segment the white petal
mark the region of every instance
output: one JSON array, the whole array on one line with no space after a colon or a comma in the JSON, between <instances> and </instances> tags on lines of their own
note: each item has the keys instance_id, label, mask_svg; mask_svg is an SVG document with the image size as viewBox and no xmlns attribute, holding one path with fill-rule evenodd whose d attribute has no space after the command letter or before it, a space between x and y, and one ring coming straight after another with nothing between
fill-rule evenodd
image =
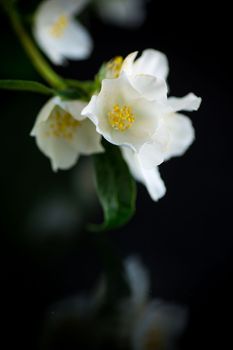
<instances>
[{"instance_id":1,"label":"white petal","mask_svg":"<svg viewBox=\"0 0 233 350\"><path fill-rule=\"evenodd\" d=\"M157 201L165 195L166 191L166 189L163 180L161 179L158 167L156 167L149 169L144 168L141 163L139 156L134 152L130 149L125 147L122 147L122 154L128 165L132 175L138 181L145 185L152 199L152 200Z\"/></svg>"},{"instance_id":2,"label":"white petal","mask_svg":"<svg viewBox=\"0 0 233 350\"><path fill-rule=\"evenodd\" d=\"M137 50L136 52L134 52L128 55L124 60L122 66L122 71L123 71L128 75L132 75L134 72L134 62L138 54Z\"/></svg>"},{"instance_id":3,"label":"white petal","mask_svg":"<svg viewBox=\"0 0 233 350\"><path fill-rule=\"evenodd\" d=\"M144 181L144 183L152 199L152 200L157 201L162 198L165 194L166 192L166 188L164 183L162 179L161 178L158 167L157 167L150 169L146 169L142 168L142 172Z\"/></svg>"},{"instance_id":4,"label":"white petal","mask_svg":"<svg viewBox=\"0 0 233 350\"><path fill-rule=\"evenodd\" d=\"M138 306L143 305L147 300L149 296L150 286L150 282L148 273L146 269L138 258L133 256L128 258L125 262L126 276L128 280L131 291L131 298L134 304Z\"/></svg>"},{"instance_id":5,"label":"white petal","mask_svg":"<svg viewBox=\"0 0 233 350\"><path fill-rule=\"evenodd\" d=\"M139 319L135 327L133 334L132 341L133 349L138 350L145 349L146 344L149 342L154 345L155 349L168 349L173 348L174 344L173 343L177 337L181 335L185 328L187 321L187 313L186 309L179 306L165 303L161 301L152 301L147 307L144 313L144 316Z\"/></svg>"},{"instance_id":6,"label":"white petal","mask_svg":"<svg viewBox=\"0 0 233 350\"><path fill-rule=\"evenodd\" d=\"M135 75L129 76L129 79L134 88L138 91L149 100L159 100L162 102L166 102L167 100L167 95L168 89L165 80L161 79L145 74L141 74L139 75Z\"/></svg>"},{"instance_id":7,"label":"white petal","mask_svg":"<svg viewBox=\"0 0 233 350\"><path fill-rule=\"evenodd\" d=\"M164 161L168 146L170 142L170 135L167 124L166 123L165 124L163 118L160 122L160 124L155 133L151 139L151 141L144 144L140 149L138 155L139 158L142 166L147 169L150 169L161 164Z\"/></svg>"},{"instance_id":8,"label":"white petal","mask_svg":"<svg viewBox=\"0 0 233 350\"><path fill-rule=\"evenodd\" d=\"M36 142L39 148L44 154L50 158L52 165L54 171L61 169L67 169L73 166L77 161L80 155L88 155L103 152L104 150L101 144L101 136L96 132L94 124L93 125L89 119L84 120L81 116L81 111L85 103L78 101L63 101L57 97L50 100L44 107L39 114L35 124L31 133L36 138ZM73 136L69 138L61 136L56 136L51 133L51 124L49 119L53 117L53 113L57 113L57 109L59 108L61 113L65 111L69 113L72 118L72 112L75 108L76 119L80 120L80 125L76 126L74 130Z\"/></svg>"},{"instance_id":9,"label":"white petal","mask_svg":"<svg viewBox=\"0 0 233 350\"><path fill-rule=\"evenodd\" d=\"M40 5L38 7L35 14L35 18L36 22L43 26L48 25L50 25L55 21L62 15L70 16L73 15L80 13L83 8L88 4L89 0L49 0L45 1L42 1Z\"/></svg>"},{"instance_id":10,"label":"white petal","mask_svg":"<svg viewBox=\"0 0 233 350\"><path fill-rule=\"evenodd\" d=\"M93 45L92 40L89 34L85 28L78 22L71 19L68 26L65 31L63 36L59 39L55 39L56 47L60 49L64 56L71 59L84 59L88 57L93 49Z\"/></svg>"},{"instance_id":11,"label":"white petal","mask_svg":"<svg viewBox=\"0 0 233 350\"><path fill-rule=\"evenodd\" d=\"M84 59L88 57L91 53L93 46L92 40L89 34L86 30L81 24L71 19L70 18L68 26L64 29L64 33L58 37L54 37L49 33L50 28L46 27L41 30L35 31L35 35L42 50L46 51L45 52L54 63L58 64L62 64L67 59Z\"/></svg>"},{"instance_id":12,"label":"white petal","mask_svg":"<svg viewBox=\"0 0 233 350\"><path fill-rule=\"evenodd\" d=\"M72 15L73 15L81 10L81 8L89 1L79 0L50 0L43 3L42 4L37 11L35 17L35 22L33 30L35 38L41 48L54 64L63 64L68 59L84 59L88 57L92 51L93 45L90 35L82 25L73 19Z\"/></svg>"},{"instance_id":13,"label":"white petal","mask_svg":"<svg viewBox=\"0 0 233 350\"><path fill-rule=\"evenodd\" d=\"M84 119L86 117L81 115L82 110L86 107L87 103L79 100L62 100L61 98L57 97L56 97L55 101L56 105L58 105L63 109L66 111L76 119L76 120L81 121Z\"/></svg>"},{"instance_id":14,"label":"white petal","mask_svg":"<svg viewBox=\"0 0 233 350\"><path fill-rule=\"evenodd\" d=\"M153 49L148 49L144 51L143 51L142 55L134 62L133 70L133 74L146 74L162 79L166 80L168 75L169 69L167 57L162 53Z\"/></svg>"},{"instance_id":15,"label":"white petal","mask_svg":"<svg viewBox=\"0 0 233 350\"><path fill-rule=\"evenodd\" d=\"M167 160L172 157L179 156L183 155L193 142L195 138L195 132L191 120L187 117L177 113L166 116L165 120L170 136L169 143L167 147L165 159Z\"/></svg>"},{"instance_id":16,"label":"white petal","mask_svg":"<svg viewBox=\"0 0 233 350\"><path fill-rule=\"evenodd\" d=\"M96 3L98 12L102 19L114 24L121 26L129 27L138 26L142 24L145 19L145 12L144 1L140 0L97 0Z\"/></svg>"},{"instance_id":17,"label":"white petal","mask_svg":"<svg viewBox=\"0 0 233 350\"><path fill-rule=\"evenodd\" d=\"M170 97L168 100L169 104L173 110L175 112L183 110L188 111L197 111L200 106L201 102L201 98L192 93L189 93L189 94L182 98Z\"/></svg>"},{"instance_id":18,"label":"white petal","mask_svg":"<svg viewBox=\"0 0 233 350\"><path fill-rule=\"evenodd\" d=\"M46 156L50 158L52 165L53 170L56 171L59 169L65 170L71 168L77 161L79 157L79 154L76 149L71 146L65 139L52 137L46 137L45 134L48 129L47 128L46 123L41 123L40 127L37 132L36 138L36 142L39 148Z\"/></svg>"},{"instance_id":19,"label":"white petal","mask_svg":"<svg viewBox=\"0 0 233 350\"><path fill-rule=\"evenodd\" d=\"M97 131L106 139L110 142L117 145L128 145L134 149L140 149L141 146L150 139L157 129L159 123L162 107L156 102L147 100L136 90L131 85L126 75L122 73L119 78L113 79L104 79L102 83L102 88L98 96L94 96L87 107L81 113L91 119L96 126ZM115 105L130 107L135 118L134 122L129 129L122 131L117 130L112 127L108 119L109 112L112 111ZM141 77L141 79L147 79L147 75L146 77Z\"/></svg>"},{"instance_id":20,"label":"white petal","mask_svg":"<svg viewBox=\"0 0 233 350\"><path fill-rule=\"evenodd\" d=\"M81 113L81 116L85 118L87 117L88 118L96 125L98 124L98 97L97 95L93 95L90 101L86 107L84 107Z\"/></svg>"},{"instance_id":21,"label":"white petal","mask_svg":"<svg viewBox=\"0 0 233 350\"><path fill-rule=\"evenodd\" d=\"M80 154L85 155L89 155L104 152L104 148L101 144L101 135L97 134L94 124L88 119L82 121L75 137L72 143L80 153Z\"/></svg>"},{"instance_id":22,"label":"white petal","mask_svg":"<svg viewBox=\"0 0 233 350\"><path fill-rule=\"evenodd\" d=\"M30 134L31 136L35 136L36 134L37 127L39 123L44 122L48 119L50 115L56 104L56 98L51 98L42 108L39 113L37 117L36 121Z\"/></svg>"}]
</instances>

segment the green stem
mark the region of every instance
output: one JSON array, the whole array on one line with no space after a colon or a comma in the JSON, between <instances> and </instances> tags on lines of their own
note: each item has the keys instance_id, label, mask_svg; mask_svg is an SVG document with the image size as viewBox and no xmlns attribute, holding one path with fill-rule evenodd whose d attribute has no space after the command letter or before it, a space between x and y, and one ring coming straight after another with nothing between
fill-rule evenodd
<instances>
[{"instance_id":1,"label":"green stem","mask_svg":"<svg viewBox=\"0 0 233 350\"><path fill-rule=\"evenodd\" d=\"M31 60L37 70L40 74L49 84L55 88L60 89L65 89L66 85L62 78L55 72L42 55L35 45L23 26L19 15L11 2L6 0L1 0L1 4L5 10L15 31L21 43Z\"/></svg>"}]
</instances>

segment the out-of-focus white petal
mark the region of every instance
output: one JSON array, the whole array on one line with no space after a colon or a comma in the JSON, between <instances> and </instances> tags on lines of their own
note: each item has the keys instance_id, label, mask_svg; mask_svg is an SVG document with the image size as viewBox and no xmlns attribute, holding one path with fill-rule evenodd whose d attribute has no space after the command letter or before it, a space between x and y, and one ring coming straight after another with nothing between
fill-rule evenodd
<instances>
[{"instance_id":1,"label":"out-of-focus white petal","mask_svg":"<svg viewBox=\"0 0 233 350\"><path fill-rule=\"evenodd\" d=\"M154 201L157 201L164 196L166 192L166 188L162 179L161 179L158 167L154 167L149 169L144 168L141 163L140 158L137 153L126 147L122 147L122 152L123 156L129 167L131 173L134 178L138 181L145 185L151 197Z\"/></svg>"},{"instance_id":2,"label":"out-of-focus white petal","mask_svg":"<svg viewBox=\"0 0 233 350\"><path fill-rule=\"evenodd\" d=\"M36 11L36 13L37 21L42 25L51 25L51 23L55 21L62 15L70 16L74 15L78 15L83 9L90 1L91 0L46 0L41 2Z\"/></svg>"},{"instance_id":3,"label":"out-of-focus white petal","mask_svg":"<svg viewBox=\"0 0 233 350\"><path fill-rule=\"evenodd\" d=\"M47 102L47 103L42 109L38 116L32 131L30 134L36 138L36 142L39 148L51 161L53 170L55 171L59 169L67 169L73 166L77 161L80 155L88 155L105 151L101 145L101 136L96 132L94 124L88 119L83 120L81 113L86 104L80 101L62 101L60 98L56 97ZM72 113L75 106L75 119Z\"/></svg>"},{"instance_id":4,"label":"out-of-focus white petal","mask_svg":"<svg viewBox=\"0 0 233 350\"><path fill-rule=\"evenodd\" d=\"M186 116L176 113L166 116L166 123L168 130L170 134L169 143L167 147L165 158L167 160L171 158L171 157L182 156L187 150L193 142L195 138L195 131L192 125L191 119Z\"/></svg>"},{"instance_id":5,"label":"out-of-focus white petal","mask_svg":"<svg viewBox=\"0 0 233 350\"><path fill-rule=\"evenodd\" d=\"M144 0L95 0L98 12L101 18L107 22L112 23L116 25L127 27L131 27L140 26L143 22L145 20L146 14Z\"/></svg>"},{"instance_id":6,"label":"out-of-focus white petal","mask_svg":"<svg viewBox=\"0 0 233 350\"><path fill-rule=\"evenodd\" d=\"M148 49L143 51L142 55L136 60L137 52L129 55L125 60L123 64L122 70L126 72L131 75L138 75L143 74L150 75L157 78L166 80L168 75L169 69L168 61L166 55L159 51L152 49Z\"/></svg>"},{"instance_id":7,"label":"out-of-focus white petal","mask_svg":"<svg viewBox=\"0 0 233 350\"><path fill-rule=\"evenodd\" d=\"M181 110L188 111L197 111L200 106L201 102L201 98L192 93L189 93L189 94L182 98L170 97L168 100L169 105L170 105L174 112L183 111Z\"/></svg>"},{"instance_id":8,"label":"out-of-focus white petal","mask_svg":"<svg viewBox=\"0 0 233 350\"><path fill-rule=\"evenodd\" d=\"M34 35L40 47L51 60L54 64L63 64L68 59L84 59L88 57L92 51L93 45L91 37L85 28L72 17L79 12L86 5L88 1L80 0L69 0L65 1L57 0L50 0L43 3L38 9L35 15Z\"/></svg>"},{"instance_id":9,"label":"out-of-focus white petal","mask_svg":"<svg viewBox=\"0 0 233 350\"><path fill-rule=\"evenodd\" d=\"M96 131L96 129L94 125L89 119L84 119L80 124L79 131L75 136L74 134L74 139L73 144L76 145L77 150L83 155L90 155L96 153L100 153L104 152L104 149L101 144L101 137Z\"/></svg>"},{"instance_id":10,"label":"out-of-focus white petal","mask_svg":"<svg viewBox=\"0 0 233 350\"><path fill-rule=\"evenodd\" d=\"M141 262L137 257L132 256L128 258L125 262L126 277L129 283L129 286L131 290L131 299L134 305L138 306L139 307L144 304L145 304L149 296L150 282L147 270L146 269Z\"/></svg>"},{"instance_id":11,"label":"out-of-focus white petal","mask_svg":"<svg viewBox=\"0 0 233 350\"><path fill-rule=\"evenodd\" d=\"M35 136L36 132L36 127L37 127L39 123L47 121L47 120L49 117L56 104L56 97L52 98L41 108L41 109L37 117L36 122L34 125L33 129L32 129L30 134L31 136Z\"/></svg>"},{"instance_id":12,"label":"out-of-focus white petal","mask_svg":"<svg viewBox=\"0 0 233 350\"><path fill-rule=\"evenodd\" d=\"M165 350L169 350L174 344L176 338L180 336L184 330L187 322L187 313L186 309L176 305L171 304L158 301L153 301L148 304L145 310L144 314L138 321L135 327L132 338L132 343L133 349L138 350L144 350L148 348L149 344L151 349Z\"/></svg>"}]
</instances>

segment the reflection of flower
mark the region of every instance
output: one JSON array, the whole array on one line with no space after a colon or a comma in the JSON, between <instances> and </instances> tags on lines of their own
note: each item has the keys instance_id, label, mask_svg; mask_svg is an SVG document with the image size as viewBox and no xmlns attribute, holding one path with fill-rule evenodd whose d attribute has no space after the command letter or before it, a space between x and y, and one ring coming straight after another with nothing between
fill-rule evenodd
<instances>
[{"instance_id":1,"label":"reflection of flower","mask_svg":"<svg viewBox=\"0 0 233 350\"><path fill-rule=\"evenodd\" d=\"M183 331L185 327L187 315L185 309L178 306L154 299L150 299L149 293L150 289L150 282L147 270L144 267L138 259L131 257L125 263L126 274L132 294L129 300L122 303L122 312L121 317L123 327L129 328L129 336L132 348L136 350L154 350L171 349L174 341ZM124 328L122 328L122 332L124 332Z\"/></svg>"},{"instance_id":2,"label":"reflection of flower","mask_svg":"<svg viewBox=\"0 0 233 350\"><path fill-rule=\"evenodd\" d=\"M101 18L107 22L112 23L116 25L127 27L133 27L140 26L146 18L145 0L93 0L96 4L97 10Z\"/></svg>"},{"instance_id":3,"label":"reflection of flower","mask_svg":"<svg viewBox=\"0 0 233 350\"><path fill-rule=\"evenodd\" d=\"M85 28L78 22L74 19L74 15L77 15L90 0L46 0L41 4L36 12L35 17L34 34L38 43L41 48L51 60L54 64L63 64L66 59L86 59L90 54L93 46L91 38Z\"/></svg>"},{"instance_id":4,"label":"reflection of flower","mask_svg":"<svg viewBox=\"0 0 233 350\"><path fill-rule=\"evenodd\" d=\"M85 107L85 103L78 101L62 101L60 98L56 97L48 101L46 105L41 110L31 133L31 135L36 137L36 141L38 146L43 153L50 158L52 165L54 171L61 169L67 169L73 166L77 161L80 155L89 155L103 151L100 141L101 137L96 133L95 128L91 121L82 117L81 114L81 110Z\"/></svg>"},{"instance_id":5,"label":"reflection of flower","mask_svg":"<svg viewBox=\"0 0 233 350\"><path fill-rule=\"evenodd\" d=\"M114 349L157 350L162 350L171 349L177 337L181 335L185 327L187 317L185 308L158 300L151 300L149 296L150 284L148 273L138 259L134 258L128 258L125 263L126 278L131 290L131 296L120 299L110 308L111 312L106 310L106 297L107 293L105 281L102 281L97 289L92 296L80 296L63 301L51 309L52 318L48 324L47 335L50 343L60 344L60 337L66 345L69 340L64 338L64 335L72 338L72 346L94 346L90 348L102 348L107 345ZM51 335L56 338L51 340Z\"/></svg>"}]
</instances>

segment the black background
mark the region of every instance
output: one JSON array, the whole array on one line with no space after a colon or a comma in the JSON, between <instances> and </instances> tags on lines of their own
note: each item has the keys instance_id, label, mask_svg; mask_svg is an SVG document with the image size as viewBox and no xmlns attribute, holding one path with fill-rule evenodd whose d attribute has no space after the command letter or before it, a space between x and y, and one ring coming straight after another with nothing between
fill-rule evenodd
<instances>
[{"instance_id":1,"label":"black background","mask_svg":"<svg viewBox=\"0 0 233 350\"><path fill-rule=\"evenodd\" d=\"M161 173L167 187L167 195L157 203L152 202L143 187L139 186L136 216L126 227L109 235L122 257L137 253L151 272L153 296L188 305L190 310L190 321L181 345L182 349L209 349L215 346L222 348L232 346L232 273L233 267L232 208L232 126L232 78L230 74L232 62L230 53L232 45L229 10L223 2L217 5L212 4L205 10L203 4L194 3L158 4L154 0L148 6L148 19L141 29L131 31L105 25L92 15L87 19L95 44L95 50L89 61L72 63L68 67L57 69L62 75L83 79L91 79L103 61L120 54L124 56L130 52L151 47L163 51L168 57L170 64L169 83L172 95L182 96L191 91L204 98L200 110L190 115L196 131L196 141L184 157L172 160L161 166ZM12 348L16 344L25 348L37 349L48 305L66 296L72 295L85 288L91 288L98 275L98 261L92 248L87 245L82 249L77 249L75 236L53 236L46 239L32 239L25 228L24 222L36 197L60 186L65 191L70 191L69 173L52 174L47 160L38 150L28 135L35 117L45 98L33 95L1 92L1 170L0 174L1 198L1 255L3 259L1 276L3 296L1 300L3 311L1 315L8 348ZM39 79L24 54L1 13L1 78L18 78Z\"/></svg>"}]
</instances>

